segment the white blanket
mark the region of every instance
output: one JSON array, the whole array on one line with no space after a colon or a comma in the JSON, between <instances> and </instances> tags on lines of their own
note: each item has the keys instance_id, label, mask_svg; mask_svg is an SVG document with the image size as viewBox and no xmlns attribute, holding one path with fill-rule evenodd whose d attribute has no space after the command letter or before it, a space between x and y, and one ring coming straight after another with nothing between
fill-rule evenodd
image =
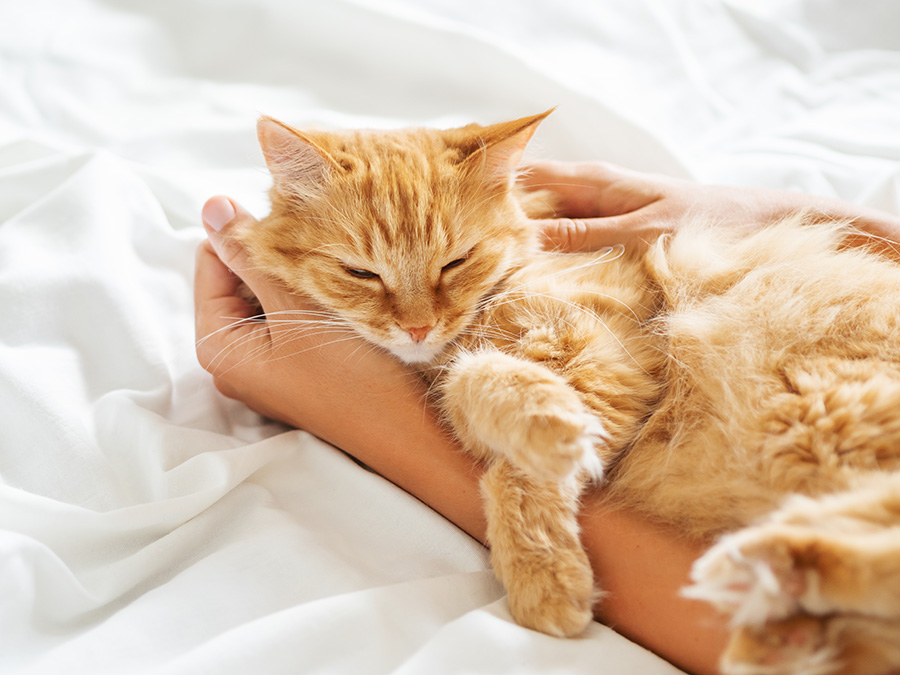
<instances>
[{"instance_id":1,"label":"white blanket","mask_svg":"<svg viewBox=\"0 0 900 675\"><path fill-rule=\"evenodd\" d=\"M478 1L474 0L207 0L0 0L0 510L0 672L17 674L376 673L674 673L675 668L597 623L581 640L555 640L514 625L482 547L414 499L311 436L266 422L218 393L194 359L191 286L193 251L203 236L198 215L205 198L222 192L263 215L268 180L255 141L255 118L263 112L297 125L359 126L444 125L497 121L557 107L536 138L536 155L566 159L598 159L710 181L800 189L900 213L900 4L895 0L605 0Z\"/></svg>"}]
</instances>

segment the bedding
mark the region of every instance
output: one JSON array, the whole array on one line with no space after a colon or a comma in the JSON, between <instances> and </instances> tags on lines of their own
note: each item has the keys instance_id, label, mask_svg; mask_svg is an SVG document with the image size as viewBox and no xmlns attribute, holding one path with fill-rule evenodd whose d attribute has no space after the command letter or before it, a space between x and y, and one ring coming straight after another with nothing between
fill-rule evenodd
<instances>
[{"instance_id":1,"label":"bedding","mask_svg":"<svg viewBox=\"0 0 900 675\"><path fill-rule=\"evenodd\" d=\"M253 129L263 113L299 126L376 127L486 123L557 108L538 133L532 155L570 160L598 159L702 181L803 190L900 214L900 5L893 0L609 0L605 2L429 0L250 1L0 0L0 491L0 672L17 674L376 673L678 673L675 667L599 623L576 640L557 640L514 625L483 547L415 499L309 434L267 421L218 393L195 359L191 286L194 249L203 238L199 210L209 195L228 194L258 215L265 213L268 181Z\"/></svg>"}]
</instances>

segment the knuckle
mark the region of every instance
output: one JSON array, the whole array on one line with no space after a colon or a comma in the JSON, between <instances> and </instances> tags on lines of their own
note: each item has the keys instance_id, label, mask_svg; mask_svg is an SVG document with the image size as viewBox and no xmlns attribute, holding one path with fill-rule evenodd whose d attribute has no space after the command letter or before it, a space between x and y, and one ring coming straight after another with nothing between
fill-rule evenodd
<instances>
[{"instance_id":1,"label":"knuckle","mask_svg":"<svg viewBox=\"0 0 900 675\"><path fill-rule=\"evenodd\" d=\"M235 263L243 253L243 247L239 240L231 233L227 233L220 238L218 247L218 254L223 263L229 267L233 267Z\"/></svg>"},{"instance_id":2,"label":"knuckle","mask_svg":"<svg viewBox=\"0 0 900 675\"><path fill-rule=\"evenodd\" d=\"M571 218L565 218L560 220L561 238L565 249L573 251L581 250L586 246L588 241L589 229L584 221Z\"/></svg>"}]
</instances>

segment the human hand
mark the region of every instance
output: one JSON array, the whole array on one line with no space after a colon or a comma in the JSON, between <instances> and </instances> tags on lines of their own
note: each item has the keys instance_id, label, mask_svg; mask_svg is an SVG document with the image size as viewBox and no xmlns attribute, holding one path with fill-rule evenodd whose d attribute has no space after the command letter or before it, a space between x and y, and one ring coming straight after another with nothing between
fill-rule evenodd
<instances>
[{"instance_id":1,"label":"human hand","mask_svg":"<svg viewBox=\"0 0 900 675\"><path fill-rule=\"evenodd\" d=\"M691 217L706 217L721 225L760 226L775 218L789 206L789 194L776 191L720 186L709 186L659 175L641 173L603 162L569 163L543 160L528 166L520 182L527 189L548 189L556 195L559 218L537 221L546 248L568 251L588 251L615 244L643 246L653 243L661 234L675 231L679 223Z\"/></svg>"},{"instance_id":2,"label":"human hand","mask_svg":"<svg viewBox=\"0 0 900 675\"><path fill-rule=\"evenodd\" d=\"M257 309L243 297L240 288L242 279L257 296L267 309L284 308L290 301L276 285L267 283L251 266L245 253L237 242L228 235L238 228L251 225L256 221L250 214L224 197L214 197L205 204L202 214L208 239L199 245L196 254L195 279L195 328L197 357L202 367L212 374L215 386L224 395L241 400L258 412L285 421L285 417L258 396L262 384L254 381L266 379L266 365L270 363L275 341L269 324L256 322Z\"/></svg>"},{"instance_id":3,"label":"human hand","mask_svg":"<svg viewBox=\"0 0 900 675\"><path fill-rule=\"evenodd\" d=\"M834 199L790 191L730 186L706 185L659 175L644 174L603 162L570 163L543 161L528 167L520 182L527 189L547 189L555 193L559 218L537 221L546 248L567 251L588 251L619 244L641 247L651 244L662 234L674 232L681 224L695 218L705 219L720 226L754 230L793 213L803 212L812 221L843 221L849 224L845 241L847 246L864 246L900 261L900 218L891 214Z\"/></svg>"},{"instance_id":4,"label":"human hand","mask_svg":"<svg viewBox=\"0 0 900 675\"><path fill-rule=\"evenodd\" d=\"M369 345L348 329L338 326L310 301L288 291L259 269L253 268L247 254L233 235L239 229L253 227L257 221L245 210L224 197L214 197L204 205L203 218L208 237L198 248L196 256L195 297L197 356L202 366L212 374L215 386L226 396L242 401L252 409L270 418L316 431L323 417L331 418L334 411L323 406L331 395L310 396L311 388L325 393L343 368L353 366L349 359L357 349L369 354ZM241 281L251 289L265 312L258 316L258 308L240 296ZM331 390L336 399L343 394L338 385ZM368 358L381 364L376 354Z\"/></svg>"}]
</instances>

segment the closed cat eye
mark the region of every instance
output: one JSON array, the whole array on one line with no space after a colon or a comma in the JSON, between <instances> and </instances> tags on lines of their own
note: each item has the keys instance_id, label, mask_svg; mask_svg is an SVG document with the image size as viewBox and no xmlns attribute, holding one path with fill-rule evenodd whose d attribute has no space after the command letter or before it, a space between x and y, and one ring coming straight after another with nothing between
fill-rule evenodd
<instances>
[{"instance_id":1,"label":"closed cat eye","mask_svg":"<svg viewBox=\"0 0 900 675\"><path fill-rule=\"evenodd\" d=\"M464 257L454 260L442 267L442 271L446 271L452 269L461 265L468 259Z\"/></svg>"},{"instance_id":2,"label":"closed cat eye","mask_svg":"<svg viewBox=\"0 0 900 675\"><path fill-rule=\"evenodd\" d=\"M364 269L356 268L344 267L345 271L352 276L361 279L373 279L378 278L378 275L370 271Z\"/></svg>"}]
</instances>

